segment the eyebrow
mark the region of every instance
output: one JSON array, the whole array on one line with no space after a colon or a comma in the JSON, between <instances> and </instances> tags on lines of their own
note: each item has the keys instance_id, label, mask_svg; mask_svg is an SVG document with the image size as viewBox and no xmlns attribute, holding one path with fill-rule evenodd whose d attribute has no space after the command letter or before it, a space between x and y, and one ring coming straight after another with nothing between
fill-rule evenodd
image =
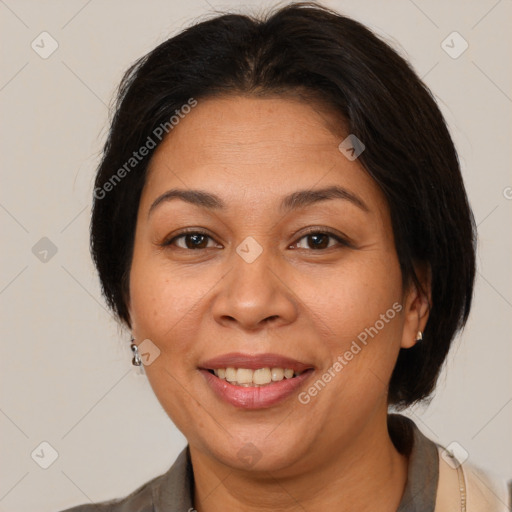
<instances>
[{"instance_id":1,"label":"eyebrow","mask_svg":"<svg viewBox=\"0 0 512 512\"><path fill-rule=\"evenodd\" d=\"M338 199L347 200L367 213L371 210L362 199L352 192L340 186L330 186L325 188L296 191L283 198L280 206L281 210L287 212L302 208L318 202L334 199ZM160 196L153 202L148 212L148 218L159 205L176 199L180 199L188 203L204 208L212 210L224 209L226 205L224 201L216 195L211 193L199 190L195 190L171 189Z\"/></svg>"}]
</instances>

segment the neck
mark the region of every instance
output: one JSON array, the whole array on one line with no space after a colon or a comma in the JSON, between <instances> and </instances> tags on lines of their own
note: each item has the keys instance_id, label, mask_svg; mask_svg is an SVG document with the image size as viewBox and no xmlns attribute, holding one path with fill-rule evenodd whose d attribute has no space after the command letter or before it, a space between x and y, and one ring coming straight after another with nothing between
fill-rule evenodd
<instances>
[{"instance_id":1,"label":"neck","mask_svg":"<svg viewBox=\"0 0 512 512\"><path fill-rule=\"evenodd\" d=\"M388 434L386 415L378 423L372 422L354 439L346 446L341 446L336 450L331 444L326 451L329 455L311 465L308 470L285 476L277 472L251 473L233 470L190 447L195 482L194 501L197 512L218 512L228 510L238 510L242 512L269 511L323 510L328 508L343 512L357 510L361 512L372 511L395 512L399 506L407 480L408 460L396 450Z\"/></svg>"}]
</instances>

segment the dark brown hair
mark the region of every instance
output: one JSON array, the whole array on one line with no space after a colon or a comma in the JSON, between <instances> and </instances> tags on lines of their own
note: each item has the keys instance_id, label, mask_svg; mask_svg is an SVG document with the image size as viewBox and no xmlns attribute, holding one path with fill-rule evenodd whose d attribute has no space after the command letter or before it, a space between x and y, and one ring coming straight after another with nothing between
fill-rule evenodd
<instances>
[{"instance_id":1,"label":"dark brown hair","mask_svg":"<svg viewBox=\"0 0 512 512\"><path fill-rule=\"evenodd\" d=\"M316 4L301 3L286 6L261 18L235 14L224 14L194 25L164 42L136 62L126 73L120 86L110 130L96 178L91 226L91 249L107 303L121 321L130 326L127 304L129 278L138 206L148 163L161 138L154 136L164 128L170 132L170 119L178 114L183 105L216 95L243 94L283 94L305 91L341 115L346 126L366 147L358 160L383 191L389 206L398 257L404 283L419 283L412 264L419 262L429 264L432 275L432 304L423 342L400 352L390 383L388 402L401 408L426 398L431 394L454 335L466 322L471 306L475 269L475 227L461 175L457 154L443 118L430 92L407 63L387 44L360 23ZM134 152L145 146L149 149L134 162Z\"/></svg>"}]
</instances>

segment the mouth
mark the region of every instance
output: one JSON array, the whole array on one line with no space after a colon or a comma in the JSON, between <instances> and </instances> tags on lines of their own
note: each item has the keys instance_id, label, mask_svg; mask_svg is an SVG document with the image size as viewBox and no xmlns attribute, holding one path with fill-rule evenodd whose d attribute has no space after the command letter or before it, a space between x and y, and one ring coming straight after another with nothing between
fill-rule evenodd
<instances>
[{"instance_id":1,"label":"mouth","mask_svg":"<svg viewBox=\"0 0 512 512\"><path fill-rule=\"evenodd\" d=\"M218 397L234 406L249 409L255 409L268 407L278 404L291 395L307 380L314 371L314 365L273 354L263 354L255 356L250 356L236 353L222 356L201 363L199 369L211 389Z\"/></svg>"}]
</instances>

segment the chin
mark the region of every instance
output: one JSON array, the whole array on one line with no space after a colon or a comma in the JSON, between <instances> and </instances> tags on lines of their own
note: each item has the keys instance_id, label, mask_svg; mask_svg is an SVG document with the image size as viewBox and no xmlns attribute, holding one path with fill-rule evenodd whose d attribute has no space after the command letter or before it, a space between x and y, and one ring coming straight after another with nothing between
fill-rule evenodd
<instances>
[{"instance_id":1,"label":"chin","mask_svg":"<svg viewBox=\"0 0 512 512\"><path fill-rule=\"evenodd\" d=\"M249 471L253 473L282 471L292 467L302 460L307 450L304 440L304 436L293 436L287 435L283 437L279 436L269 435L272 429L260 429L252 435L246 431L246 435L230 437L225 443L213 446L207 444L206 449L210 455L230 468L242 471Z\"/></svg>"}]
</instances>

